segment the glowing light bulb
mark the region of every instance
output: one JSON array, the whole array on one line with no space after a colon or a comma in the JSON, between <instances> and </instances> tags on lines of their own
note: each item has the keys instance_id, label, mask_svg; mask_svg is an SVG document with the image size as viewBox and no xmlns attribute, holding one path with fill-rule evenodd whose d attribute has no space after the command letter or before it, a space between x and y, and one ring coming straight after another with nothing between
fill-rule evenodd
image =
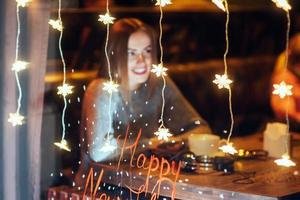
<instances>
[{"instance_id":1,"label":"glowing light bulb","mask_svg":"<svg viewBox=\"0 0 300 200\"><path fill-rule=\"evenodd\" d=\"M104 146L99 150L102 152L110 152L115 151L117 147L115 145L111 144L111 143L108 139L106 142L105 140Z\"/></svg>"},{"instance_id":2,"label":"glowing light bulb","mask_svg":"<svg viewBox=\"0 0 300 200\"><path fill-rule=\"evenodd\" d=\"M58 31L62 31L63 29L62 21L58 19L56 20L50 19L48 23L53 27L51 28L58 30Z\"/></svg>"},{"instance_id":3,"label":"glowing light bulb","mask_svg":"<svg viewBox=\"0 0 300 200\"><path fill-rule=\"evenodd\" d=\"M168 69L164 67L163 66L161 63L157 65L154 64L152 65L153 69L151 69L151 72L155 73L157 77L161 76L165 76L167 75L166 72Z\"/></svg>"},{"instance_id":4,"label":"glowing light bulb","mask_svg":"<svg viewBox=\"0 0 300 200\"><path fill-rule=\"evenodd\" d=\"M17 6L24 7L26 7L30 1L31 0L16 0L17 4Z\"/></svg>"},{"instance_id":5,"label":"glowing light bulb","mask_svg":"<svg viewBox=\"0 0 300 200\"><path fill-rule=\"evenodd\" d=\"M285 10L285 11L289 11L291 8L291 7L287 0L272 0L272 2L274 2L278 8L281 8Z\"/></svg>"},{"instance_id":6,"label":"glowing light bulb","mask_svg":"<svg viewBox=\"0 0 300 200\"><path fill-rule=\"evenodd\" d=\"M224 6L225 0L212 0L213 3L219 8L224 11L226 11L225 8L225 4Z\"/></svg>"},{"instance_id":7,"label":"glowing light bulb","mask_svg":"<svg viewBox=\"0 0 300 200\"><path fill-rule=\"evenodd\" d=\"M8 122L9 122L14 126L18 125L22 125L23 123L23 119L24 121L25 117L21 115L17 112L15 113L10 113L9 115Z\"/></svg>"},{"instance_id":8,"label":"glowing light bulb","mask_svg":"<svg viewBox=\"0 0 300 200\"><path fill-rule=\"evenodd\" d=\"M154 5L159 6L163 7L167 5L172 4L171 0L156 0L156 4Z\"/></svg>"},{"instance_id":9,"label":"glowing light bulb","mask_svg":"<svg viewBox=\"0 0 300 200\"><path fill-rule=\"evenodd\" d=\"M111 94L114 92L117 92L118 90L119 85L115 83L112 81L108 81L104 83L104 85L103 90L104 90Z\"/></svg>"},{"instance_id":10,"label":"glowing light bulb","mask_svg":"<svg viewBox=\"0 0 300 200\"><path fill-rule=\"evenodd\" d=\"M225 74L221 75L216 74L215 77L215 81L214 79L213 83L217 84L219 89L225 88L229 89L230 85L233 81L227 78L229 77Z\"/></svg>"},{"instance_id":11,"label":"glowing light bulb","mask_svg":"<svg viewBox=\"0 0 300 200\"><path fill-rule=\"evenodd\" d=\"M64 139L62 139L61 142L56 142L53 144L61 149L65 150L69 152L71 152L71 150L68 146L67 141Z\"/></svg>"},{"instance_id":12,"label":"glowing light bulb","mask_svg":"<svg viewBox=\"0 0 300 200\"><path fill-rule=\"evenodd\" d=\"M276 95L280 95L278 96L283 99L284 98L287 96L291 96L292 95L292 91L291 90L293 86L292 85L288 85L283 81L279 84L273 84L274 90L272 93Z\"/></svg>"},{"instance_id":13,"label":"glowing light bulb","mask_svg":"<svg viewBox=\"0 0 300 200\"><path fill-rule=\"evenodd\" d=\"M74 86L73 86L66 84L62 84L64 85L58 86L57 90L58 89L57 95L58 93L58 95L67 96L67 95L72 93L73 92L72 90Z\"/></svg>"},{"instance_id":14,"label":"glowing light bulb","mask_svg":"<svg viewBox=\"0 0 300 200\"><path fill-rule=\"evenodd\" d=\"M30 63L23 61L17 60L13 65L12 70L18 72L27 68L27 65Z\"/></svg>"},{"instance_id":15,"label":"glowing light bulb","mask_svg":"<svg viewBox=\"0 0 300 200\"><path fill-rule=\"evenodd\" d=\"M238 152L237 151L235 148L234 148L232 143L227 143L227 144L220 147L218 148L225 153L227 153L232 155Z\"/></svg>"},{"instance_id":16,"label":"glowing light bulb","mask_svg":"<svg viewBox=\"0 0 300 200\"><path fill-rule=\"evenodd\" d=\"M281 159L277 159L274 161L277 165L287 167L296 166L296 164L291 160L290 159L289 155L287 154L283 154L285 155L282 155Z\"/></svg>"},{"instance_id":17,"label":"glowing light bulb","mask_svg":"<svg viewBox=\"0 0 300 200\"><path fill-rule=\"evenodd\" d=\"M98 21L102 22L106 25L109 24L113 24L114 22L112 21L116 19L115 18L110 16L109 13L104 14L106 15L99 15L99 17Z\"/></svg>"},{"instance_id":18,"label":"glowing light bulb","mask_svg":"<svg viewBox=\"0 0 300 200\"><path fill-rule=\"evenodd\" d=\"M173 136L172 135L169 131L169 129L162 127L161 126L158 130L158 131L155 132L154 135L158 136L158 140L163 140L168 141L169 137Z\"/></svg>"}]
</instances>

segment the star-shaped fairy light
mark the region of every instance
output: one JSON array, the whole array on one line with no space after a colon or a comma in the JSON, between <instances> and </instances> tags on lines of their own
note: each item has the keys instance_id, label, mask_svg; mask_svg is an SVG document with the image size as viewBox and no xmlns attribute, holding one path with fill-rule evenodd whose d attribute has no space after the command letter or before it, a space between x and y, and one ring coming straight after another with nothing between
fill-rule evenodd
<instances>
[{"instance_id":1,"label":"star-shaped fairy light","mask_svg":"<svg viewBox=\"0 0 300 200\"><path fill-rule=\"evenodd\" d=\"M12 70L18 72L27 68L27 65L30 63L23 61L17 60L13 65Z\"/></svg>"},{"instance_id":2,"label":"star-shaped fairy light","mask_svg":"<svg viewBox=\"0 0 300 200\"><path fill-rule=\"evenodd\" d=\"M154 5L159 6L163 7L167 5L172 4L171 0L156 0L156 4Z\"/></svg>"},{"instance_id":3,"label":"star-shaped fairy light","mask_svg":"<svg viewBox=\"0 0 300 200\"><path fill-rule=\"evenodd\" d=\"M74 86L72 86L68 84L66 84L66 83L62 85L57 87L58 91L57 93L58 95L67 96L69 93L70 95L73 91L72 90Z\"/></svg>"},{"instance_id":4,"label":"star-shaped fairy light","mask_svg":"<svg viewBox=\"0 0 300 200\"><path fill-rule=\"evenodd\" d=\"M62 31L63 29L62 21L58 19L56 20L50 19L48 23L53 27L51 28L58 30L58 31Z\"/></svg>"},{"instance_id":5,"label":"star-shaped fairy light","mask_svg":"<svg viewBox=\"0 0 300 200\"><path fill-rule=\"evenodd\" d=\"M17 6L24 7L26 7L30 1L31 0L16 0L17 4Z\"/></svg>"},{"instance_id":6,"label":"star-shaped fairy light","mask_svg":"<svg viewBox=\"0 0 300 200\"><path fill-rule=\"evenodd\" d=\"M104 146L99 150L102 152L112 152L116 150L117 146L112 144L108 139L106 142L105 140Z\"/></svg>"},{"instance_id":7,"label":"star-shaped fairy light","mask_svg":"<svg viewBox=\"0 0 300 200\"><path fill-rule=\"evenodd\" d=\"M274 89L273 94L278 95L279 95L279 97L283 99L283 98L287 96L291 96L292 95L292 91L291 90L293 86L291 85L286 84L283 80L280 84L273 84Z\"/></svg>"},{"instance_id":8,"label":"star-shaped fairy light","mask_svg":"<svg viewBox=\"0 0 300 200\"><path fill-rule=\"evenodd\" d=\"M234 148L232 143L227 143L227 144L220 147L218 148L225 153L227 153L233 155L238 152L237 151L235 148Z\"/></svg>"},{"instance_id":9,"label":"star-shaped fairy light","mask_svg":"<svg viewBox=\"0 0 300 200\"><path fill-rule=\"evenodd\" d=\"M289 11L291 8L291 7L287 0L272 0L272 2L274 2L278 8L281 8L285 10L285 11Z\"/></svg>"},{"instance_id":10,"label":"star-shaped fairy light","mask_svg":"<svg viewBox=\"0 0 300 200\"><path fill-rule=\"evenodd\" d=\"M213 83L217 84L219 89L225 88L229 89L230 86L229 86L233 81L228 78L227 74L220 75L216 74L215 77L215 81L214 79Z\"/></svg>"},{"instance_id":11,"label":"star-shaped fairy light","mask_svg":"<svg viewBox=\"0 0 300 200\"><path fill-rule=\"evenodd\" d=\"M108 81L104 83L103 91L104 90L106 91L110 94L114 93L112 92L117 92L118 90L119 85L118 84L113 82L114 81Z\"/></svg>"},{"instance_id":12,"label":"star-shaped fairy light","mask_svg":"<svg viewBox=\"0 0 300 200\"><path fill-rule=\"evenodd\" d=\"M158 140L163 140L168 141L169 137L173 136L172 135L169 131L169 129L162 127L161 127L154 133L157 137L158 135Z\"/></svg>"},{"instance_id":13,"label":"star-shaped fairy light","mask_svg":"<svg viewBox=\"0 0 300 200\"><path fill-rule=\"evenodd\" d=\"M287 167L296 166L296 165L292 160L291 161L289 156L288 154L284 154L280 159L277 159L274 161L277 165Z\"/></svg>"},{"instance_id":14,"label":"star-shaped fairy light","mask_svg":"<svg viewBox=\"0 0 300 200\"><path fill-rule=\"evenodd\" d=\"M212 0L213 3L219 8L224 11L226 11L225 8L225 4L224 6L225 1L223 0Z\"/></svg>"},{"instance_id":15,"label":"star-shaped fairy light","mask_svg":"<svg viewBox=\"0 0 300 200\"><path fill-rule=\"evenodd\" d=\"M116 19L115 18L110 16L109 13L104 14L106 15L99 15L99 17L98 21L102 22L106 25L109 24L113 24L114 22L112 21Z\"/></svg>"},{"instance_id":16,"label":"star-shaped fairy light","mask_svg":"<svg viewBox=\"0 0 300 200\"><path fill-rule=\"evenodd\" d=\"M62 139L61 142L56 142L53 144L61 149L65 150L69 152L71 152L71 150L68 145L66 140L64 139Z\"/></svg>"},{"instance_id":17,"label":"star-shaped fairy light","mask_svg":"<svg viewBox=\"0 0 300 200\"><path fill-rule=\"evenodd\" d=\"M153 69L152 67L151 72L155 73L157 77L164 76L168 75L166 73L166 72L168 69L164 67L163 66L161 63L157 65L154 64L152 65Z\"/></svg>"},{"instance_id":18,"label":"star-shaped fairy light","mask_svg":"<svg viewBox=\"0 0 300 200\"><path fill-rule=\"evenodd\" d=\"M25 118L25 117L21 115L17 112L15 113L10 113L9 115L8 122L9 122L14 126L18 125L22 125Z\"/></svg>"}]
</instances>

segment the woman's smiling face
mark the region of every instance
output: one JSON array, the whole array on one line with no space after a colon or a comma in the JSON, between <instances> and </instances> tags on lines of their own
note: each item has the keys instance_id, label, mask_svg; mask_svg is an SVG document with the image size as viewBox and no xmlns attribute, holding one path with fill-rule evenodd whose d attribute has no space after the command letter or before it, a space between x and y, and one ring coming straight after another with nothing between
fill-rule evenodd
<instances>
[{"instance_id":1,"label":"woman's smiling face","mask_svg":"<svg viewBox=\"0 0 300 200\"><path fill-rule=\"evenodd\" d=\"M142 31L137 31L139 32L132 33L129 38L128 43L128 65L127 63L128 69L128 76L129 88L130 90L134 90L138 88L140 84L146 82L150 74L150 71L152 63L152 49L150 37L144 32Z\"/></svg>"}]
</instances>

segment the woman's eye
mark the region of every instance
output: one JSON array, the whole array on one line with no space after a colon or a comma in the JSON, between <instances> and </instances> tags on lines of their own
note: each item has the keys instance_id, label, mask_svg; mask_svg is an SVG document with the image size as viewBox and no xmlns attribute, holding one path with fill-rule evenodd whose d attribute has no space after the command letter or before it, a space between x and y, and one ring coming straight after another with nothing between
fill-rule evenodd
<instances>
[{"instance_id":1,"label":"woman's eye","mask_svg":"<svg viewBox=\"0 0 300 200\"><path fill-rule=\"evenodd\" d=\"M136 54L136 53L132 51L128 51L128 56L135 56Z\"/></svg>"},{"instance_id":2,"label":"woman's eye","mask_svg":"<svg viewBox=\"0 0 300 200\"><path fill-rule=\"evenodd\" d=\"M150 47L149 49L147 49L143 52L145 52L145 55L149 56L150 54L151 56L152 50Z\"/></svg>"}]
</instances>

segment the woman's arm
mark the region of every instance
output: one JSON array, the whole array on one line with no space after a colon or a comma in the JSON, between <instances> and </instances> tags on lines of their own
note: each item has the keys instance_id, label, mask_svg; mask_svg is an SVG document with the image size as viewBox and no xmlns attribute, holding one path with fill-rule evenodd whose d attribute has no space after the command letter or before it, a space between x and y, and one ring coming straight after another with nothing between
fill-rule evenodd
<instances>
[{"instance_id":1,"label":"woman's arm","mask_svg":"<svg viewBox=\"0 0 300 200\"><path fill-rule=\"evenodd\" d=\"M104 80L98 79L92 82L87 89L84 97L82 119L85 126L82 128L83 134L83 139L86 144L85 146L87 151L86 153L89 154L90 158L96 162L102 161L115 157L116 151L105 151L103 148L107 138L107 134L109 131L112 136L113 134L112 121L113 111L116 104L116 99L114 96L111 100L111 106L109 109L109 94L102 90ZM115 138L110 138L110 144L117 147L117 143Z\"/></svg>"}]
</instances>

